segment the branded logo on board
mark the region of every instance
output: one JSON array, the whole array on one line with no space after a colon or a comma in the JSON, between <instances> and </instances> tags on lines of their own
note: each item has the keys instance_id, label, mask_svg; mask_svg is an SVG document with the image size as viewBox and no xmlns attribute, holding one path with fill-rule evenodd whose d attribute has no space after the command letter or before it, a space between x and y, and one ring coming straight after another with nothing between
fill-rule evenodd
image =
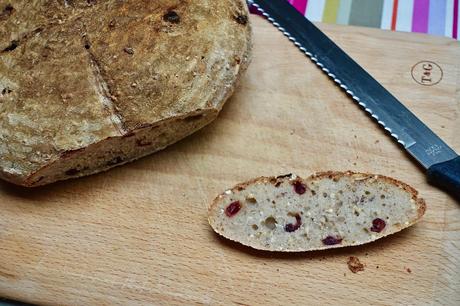
<instances>
[{"instance_id":1,"label":"branded logo on board","mask_svg":"<svg viewBox=\"0 0 460 306\"><path fill-rule=\"evenodd\" d=\"M436 85L440 83L443 77L443 70L439 65L434 62L430 61L421 61L414 65L411 70L414 81L421 85L426 86L431 86Z\"/></svg>"}]
</instances>

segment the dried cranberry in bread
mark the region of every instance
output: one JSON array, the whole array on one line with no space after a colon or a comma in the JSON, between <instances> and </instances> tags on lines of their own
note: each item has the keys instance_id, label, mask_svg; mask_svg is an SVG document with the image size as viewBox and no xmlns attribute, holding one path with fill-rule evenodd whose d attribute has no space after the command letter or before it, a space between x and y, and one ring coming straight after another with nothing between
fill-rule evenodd
<instances>
[{"instance_id":1,"label":"dried cranberry in bread","mask_svg":"<svg viewBox=\"0 0 460 306\"><path fill-rule=\"evenodd\" d=\"M215 119L249 63L251 47L251 32L245 0L204 1L200 0L113 0L95 1L83 0L61 1L39 0L0 0L0 178L25 186L37 186L60 180L96 173L141 157L159 150L198 130Z\"/></svg>"},{"instance_id":2,"label":"dried cranberry in bread","mask_svg":"<svg viewBox=\"0 0 460 306\"><path fill-rule=\"evenodd\" d=\"M218 196L209 208L209 223L216 232L229 239L260 250L292 252L318 250L364 244L397 232L414 224L423 216L426 208L425 201L417 196L417 191L405 184L389 177L377 175L348 172L324 172L303 179L294 175L275 177L263 177L238 185Z\"/></svg>"}]
</instances>

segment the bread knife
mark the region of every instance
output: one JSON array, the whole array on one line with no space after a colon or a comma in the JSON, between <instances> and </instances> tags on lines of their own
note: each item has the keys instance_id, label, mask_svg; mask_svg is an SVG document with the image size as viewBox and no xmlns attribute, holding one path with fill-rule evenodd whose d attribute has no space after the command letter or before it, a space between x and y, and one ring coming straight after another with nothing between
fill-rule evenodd
<instances>
[{"instance_id":1,"label":"bread knife","mask_svg":"<svg viewBox=\"0 0 460 306\"><path fill-rule=\"evenodd\" d=\"M355 101L382 127L417 161L426 169L427 178L429 183L446 191L458 201L460 201L460 156L432 131L377 81L311 22L285 0L247 0L247 2L276 27Z\"/></svg>"}]
</instances>

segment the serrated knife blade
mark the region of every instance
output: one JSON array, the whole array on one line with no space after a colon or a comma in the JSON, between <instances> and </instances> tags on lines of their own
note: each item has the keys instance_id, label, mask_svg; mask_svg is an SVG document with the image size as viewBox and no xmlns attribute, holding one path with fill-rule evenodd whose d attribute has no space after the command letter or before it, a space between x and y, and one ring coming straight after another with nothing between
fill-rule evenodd
<instances>
[{"instance_id":1,"label":"serrated knife blade","mask_svg":"<svg viewBox=\"0 0 460 306\"><path fill-rule=\"evenodd\" d=\"M358 64L311 22L301 14L285 0L248 0L249 4L253 6L276 27L304 53L371 116L427 170L429 182L442 188L458 199L460 199L460 157L440 138L421 121L396 98Z\"/></svg>"}]
</instances>

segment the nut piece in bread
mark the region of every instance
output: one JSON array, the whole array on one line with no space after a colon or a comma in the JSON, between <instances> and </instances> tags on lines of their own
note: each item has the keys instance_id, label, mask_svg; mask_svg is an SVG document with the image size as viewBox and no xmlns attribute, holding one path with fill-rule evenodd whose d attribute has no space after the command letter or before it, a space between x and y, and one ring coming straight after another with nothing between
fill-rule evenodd
<instances>
[{"instance_id":1,"label":"nut piece in bread","mask_svg":"<svg viewBox=\"0 0 460 306\"><path fill-rule=\"evenodd\" d=\"M294 252L318 250L365 244L397 232L414 224L423 216L426 206L424 201L413 188L399 181L385 176L348 172L322 172L305 179L292 175L273 177L262 177L240 184L218 196L209 208L209 223L217 233L229 239L259 250Z\"/></svg>"},{"instance_id":2,"label":"nut piece in bread","mask_svg":"<svg viewBox=\"0 0 460 306\"><path fill-rule=\"evenodd\" d=\"M144 0L68 1L28 0L0 1L0 178L25 186L35 186L103 171L160 150L205 126L215 119L249 63L251 47L251 31L246 3L242 0L205 1L199 0L166 0L158 1Z\"/></svg>"}]
</instances>

